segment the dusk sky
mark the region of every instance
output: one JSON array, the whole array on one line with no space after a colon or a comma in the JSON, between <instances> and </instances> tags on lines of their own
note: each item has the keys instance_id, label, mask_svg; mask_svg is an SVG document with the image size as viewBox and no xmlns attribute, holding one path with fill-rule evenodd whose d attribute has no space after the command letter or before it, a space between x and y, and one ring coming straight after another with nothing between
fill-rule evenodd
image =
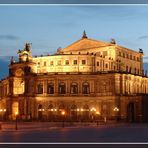
<instances>
[{"instance_id":1,"label":"dusk sky","mask_svg":"<svg viewBox=\"0 0 148 148\"><path fill-rule=\"evenodd\" d=\"M92 6L61 6L50 5L26 6L4 6L0 5L0 51L1 59L5 60L5 56L16 56L17 50L23 48L25 42L31 42L33 55L48 54L53 54L59 46L63 48L68 45L81 38L83 30L85 30L88 37L98 40L105 41L109 42L111 38L114 38L118 44L138 51L139 47L143 49L146 57L148 57L148 5L130 5L104 6L100 5Z\"/></svg>"},{"instance_id":2,"label":"dusk sky","mask_svg":"<svg viewBox=\"0 0 148 148\"><path fill-rule=\"evenodd\" d=\"M63 4L67 3L72 4L77 3L81 4L79 3L88 3L88 4L92 3L99 4L97 3L101 4L100 3L106 4L110 3L119 4L124 4L139 3L137 4L142 3L140 4L144 3L148 3L148 1L146 0L0 0L0 3L2 4L5 3L3 4L8 4L12 3L10 4L22 3L20 4L27 3L34 3L43 4L41 3L47 4L51 4L55 3L53 4L58 3Z\"/></svg>"}]
</instances>

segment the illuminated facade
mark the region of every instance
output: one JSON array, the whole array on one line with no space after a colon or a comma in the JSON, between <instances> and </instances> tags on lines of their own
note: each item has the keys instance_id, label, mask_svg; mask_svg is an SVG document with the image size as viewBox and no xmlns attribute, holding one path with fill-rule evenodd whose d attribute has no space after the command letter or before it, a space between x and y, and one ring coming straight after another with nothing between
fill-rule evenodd
<instances>
[{"instance_id":1,"label":"illuminated facade","mask_svg":"<svg viewBox=\"0 0 148 148\"><path fill-rule=\"evenodd\" d=\"M100 119L111 120L118 119L126 121L144 121L148 119L147 99L148 89L148 78L144 75L143 66L143 52L141 49L137 52L118 45L116 44L115 40L111 40L111 42L107 43L87 38L86 34L84 31L82 38L64 49L59 49L54 55L50 55L37 57L31 55L31 44L27 43L24 49L18 51L19 57L18 63L12 58L9 67L9 76L0 82L0 106L1 118L9 120L15 119L15 114L18 113L19 118L23 120L31 118L32 120L55 121L62 120L63 116L69 121L91 121Z\"/></svg>"}]
</instances>

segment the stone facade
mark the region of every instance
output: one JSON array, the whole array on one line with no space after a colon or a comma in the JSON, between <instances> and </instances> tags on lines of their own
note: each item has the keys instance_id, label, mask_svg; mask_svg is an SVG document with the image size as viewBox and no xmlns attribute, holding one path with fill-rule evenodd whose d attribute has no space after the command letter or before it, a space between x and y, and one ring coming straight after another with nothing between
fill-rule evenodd
<instances>
[{"instance_id":1,"label":"stone facade","mask_svg":"<svg viewBox=\"0 0 148 148\"><path fill-rule=\"evenodd\" d=\"M148 84L148 80L147 76L144 76L143 65L143 52L141 49L137 52L120 46L113 42L109 43L88 39L85 33L84 33L82 38L64 49L59 49L54 55L50 55L37 57L31 55L31 44L27 43L24 49L18 51L19 57L18 63L12 57L9 67L9 76L0 82L0 107L1 119L12 120L18 115L20 120L24 120L28 119L46 121L59 121L63 120L63 116L67 121L79 121L112 120L118 119L126 121L146 121L148 118L147 104Z\"/></svg>"}]
</instances>

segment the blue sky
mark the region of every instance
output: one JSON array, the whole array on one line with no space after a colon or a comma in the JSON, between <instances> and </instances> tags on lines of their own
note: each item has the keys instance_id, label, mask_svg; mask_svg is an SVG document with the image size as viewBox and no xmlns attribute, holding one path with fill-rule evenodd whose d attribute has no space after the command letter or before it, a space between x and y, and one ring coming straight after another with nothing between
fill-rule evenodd
<instances>
[{"instance_id":1,"label":"blue sky","mask_svg":"<svg viewBox=\"0 0 148 148\"><path fill-rule=\"evenodd\" d=\"M112 38L116 39L117 44L136 50L140 48L144 49L145 57L148 57L148 5L139 5L134 6L129 5L113 6L103 6L99 5L93 6L54 6L50 5L42 6L2 6L1 4L0 9L0 55L2 60L6 60L5 56L16 56L17 50L23 48L25 42L31 42L33 55L47 54L51 54L55 52L58 47L64 47L81 38L83 30L86 30L87 36L95 39L104 41L108 41Z\"/></svg>"},{"instance_id":2,"label":"blue sky","mask_svg":"<svg viewBox=\"0 0 148 148\"><path fill-rule=\"evenodd\" d=\"M147 30L148 22L148 6L53 6L50 5L46 6L0 6L0 56L7 56L16 55L17 50L23 48L25 42L31 42L33 46L33 54L35 55L51 53L54 53L58 47L64 47L77 40L81 38L83 30L86 30L88 37L104 41L110 41L111 38L115 38L118 44L122 45L129 48L136 50L139 48L143 48L146 56L148 56L148 28Z\"/></svg>"},{"instance_id":3,"label":"blue sky","mask_svg":"<svg viewBox=\"0 0 148 148\"><path fill-rule=\"evenodd\" d=\"M81 4L79 3L89 3L87 4L93 3L97 4L100 3L107 4L109 3L118 4L116 3L120 4L124 4L139 3L137 4L142 3L148 3L148 1L146 0L0 0L0 3L3 4L11 4L9 3L13 4L20 3L22 4L27 3L31 4L29 3L36 3L40 4L42 3L47 4L51 4L55 3L54 4L58 3L62 4L60 3L64 4L67 3L72 4L77 3Z\"/></svg>"}]
</instances>

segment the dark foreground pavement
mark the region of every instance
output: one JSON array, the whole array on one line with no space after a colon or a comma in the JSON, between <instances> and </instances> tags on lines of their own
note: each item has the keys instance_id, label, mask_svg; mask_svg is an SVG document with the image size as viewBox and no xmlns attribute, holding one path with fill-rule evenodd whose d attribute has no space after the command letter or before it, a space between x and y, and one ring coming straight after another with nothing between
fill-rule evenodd
<instances>
[{"instance_id":1,"label":"dark foreground pavement","mask_svg":"<svg viewBox=\"0 0 148 148\"><path fill-rule=\"evenodd\" d=\"M134 147L139 148L148 147L148 145L144 145L144 143L148 143L148 124L116 124L108 125L110 124L95 126L97 125L91 125L85 126L87 125L71 126L62 128L61 126L52 126L55 124L49 126L47 123L28 123L28 125L24 124L22 124L18 125L18 130L15 130L15 128L9 128L11 127L15 127L15 124L10 125L8 124L4 125L2 130L0 132L0 141L1 143L0 148L6 147L19 148L46 147L53 148L63 148L67 147L78 148L88 148L92 147L105 148L112 147L112 148L116 147L121 148L127 147L136 148ZM21 144L14 145L14 142L19 143L21 142ZM136 143L137 144L132 144L132 143ZM1 144L5 143L5 145Z\"/></svg>"}]
</instances>

